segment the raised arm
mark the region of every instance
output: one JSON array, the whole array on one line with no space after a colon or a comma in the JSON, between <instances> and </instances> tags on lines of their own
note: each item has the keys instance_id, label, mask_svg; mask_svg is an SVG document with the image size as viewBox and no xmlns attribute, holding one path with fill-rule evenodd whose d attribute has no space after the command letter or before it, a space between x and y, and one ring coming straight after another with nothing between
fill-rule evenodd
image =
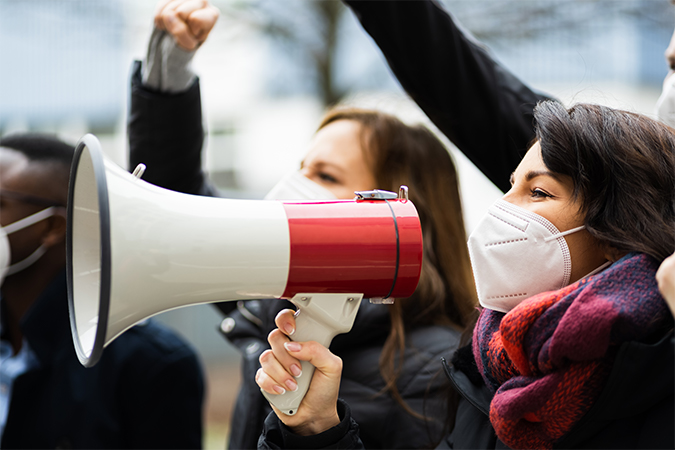
<instances>
[{"instance_id":1,"label":"raised arm","mask_svg":"<svg viewBox=\"0 0 675 450\"><path fill-rule=\"evenodd\" d=\"M433 0L399 1L367 1L345 0L385 56L390 67L404 89L444 134L497 186L504 191L510 188L509 177L524 154L534 136L532 110L537 102L551 97L533 91L494 59L486 48L461 27L448 12Z\"/></svg>"},{"instance_id":2,"label":"raised arm","mask_svg":"<svg viewBox=\"0 0 675 450\"><path fill-rule=\"evenodd\" d=\"M144 163L148 168L143 177L148 182L173 190L190 194L209 195L215 194L202 169L202 150L204 139L199 81L190 68L190 63L198 47L205 40L218 18L218 10L205 1L162 1L158 5L155 15L155 27L150 39L147 56L143 62L134 62L131 83L131 100L128 127L129 149L129 168L133 170L138 163Z\"/></svg>"}]
</instances>

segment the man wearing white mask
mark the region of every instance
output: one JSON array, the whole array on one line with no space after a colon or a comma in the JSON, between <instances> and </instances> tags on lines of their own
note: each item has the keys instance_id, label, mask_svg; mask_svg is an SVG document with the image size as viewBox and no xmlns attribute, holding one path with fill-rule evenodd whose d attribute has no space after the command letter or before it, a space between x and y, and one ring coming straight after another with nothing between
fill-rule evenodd
<instances>
[{"instance_id":1,"label":"man wearing white mask","mask_svg":"<svg viewBox=\"0 0 675 450\"><path fill-rule=\"evenodd\" d=\"M134 328L112 344L95 368L84 368L76 357L69 324L66 281L66 206L70 165L75 148L51 136L31 134L16 134L0 138L0 416L0 448L201 448L201 424L203 385L201 369L192 349L166 328L151 322Z\"/></svg>"}]
</instances>

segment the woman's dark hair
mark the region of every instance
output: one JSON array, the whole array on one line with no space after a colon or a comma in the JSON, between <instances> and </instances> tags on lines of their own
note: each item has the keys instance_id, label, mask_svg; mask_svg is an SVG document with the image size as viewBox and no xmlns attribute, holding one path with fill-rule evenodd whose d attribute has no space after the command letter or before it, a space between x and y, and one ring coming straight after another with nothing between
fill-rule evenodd
<instances>
[{"instance_id":1,"label":"woman's dark hair","mask_svg":"<svg viewBox=\"0 0 675 450\"><path fill-rule=\"evenodd\" d=\"M640 252L650 255L660 262L675 251L675 132L666 125L642 115L598 105L579 104L567 109L557 102L542 102L535 107L536 136L541 146L543 162L551 171L572 177L574 198L579 199L587 230L604 244L621 252Z\"/></svg>"},{"instance_id":2,"label":"woman's dark hair","mask_svg":"<svg viewBox=\"0 0 675 450\"><path fill-rule=\"evenodd\" d=\"M377 111L349 108L339 108L330 111L323 119L318 129L338 120L351 120L361 124L361 140L365 158L372 170L378 188L397 192L401 184L409 186L410 198L417 208L423 232L423 260L420 281L413 295L405 299L397 299L390 309L392 327L380 357L380 371L393 397L411 414L416 415L403 401L396 387L396 381L402 365L405 346L405 331L418 326L435 325L454 326L462 330L474 312L478 301L468 252L456 171L447 149L431 131L422 125L411 126L390 115Z\"/></svg>"}]
</instances>

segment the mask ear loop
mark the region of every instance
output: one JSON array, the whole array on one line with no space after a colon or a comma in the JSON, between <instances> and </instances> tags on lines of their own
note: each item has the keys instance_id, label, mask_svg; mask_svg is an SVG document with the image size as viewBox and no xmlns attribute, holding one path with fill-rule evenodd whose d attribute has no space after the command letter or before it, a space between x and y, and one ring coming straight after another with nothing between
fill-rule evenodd
<instances>
[{"instance_id":1,"label":"mask ear loop","mask_svg":"<svg viewBox=\"0 0 675 450\"><path fill-rule=\"evenodd\" d=\"M566 231L565 232L561 232L556 235L551 236L544 238L544 242L548 242L565 236L582 230L586 228L585 225L583 225Z\"/></svg>"},{"instance_id":2,"label":"mask ear loop","mask_svg":"<svg viewBox=\"0 0 675 450\"><path fill-rule=\"evenodd\" d=\"M3 227L5 231L8 235L16 231L20 230L43 220L54 215L57 211L57 209L63 207L56 207L52 206L17 221L4 227Z\"/></svg>"},{"instance_id":3,"label":"mask ear loop","mask_svg":"<svg viewBox=\"0 0 675 450\"><path fill-rule=\"evenodd\" d=\"M36 249L33 253L23 260L8 267L6 272L6 276L12 275L21 271L25 269L33 264L43 256L47 252L47 247L43 244Z\"/></svg>"},{"instance_id":4,"label":"mask ear loop","mask_svg":"<svg viewBox=\"0 0 675 450\"><path fill-rule=\"evenodd\" d=\"M60 213L63 207L50 207L43 210L19 220L7 226L3 227L7 235L32 225L52 216ZM47 246L41 244L33 253L21 261L9 266L4 276L12 275L21 271L33 264L43 256L47 250Z\"/></svg>"}]
</instances>

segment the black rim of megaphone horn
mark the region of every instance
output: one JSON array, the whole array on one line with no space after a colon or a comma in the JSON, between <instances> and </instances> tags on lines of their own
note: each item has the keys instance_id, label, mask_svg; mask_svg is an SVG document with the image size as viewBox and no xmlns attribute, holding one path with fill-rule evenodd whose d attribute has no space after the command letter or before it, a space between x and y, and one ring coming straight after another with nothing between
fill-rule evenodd
<instances>
[{"instance_id":1,"label":"black rim of megaphone horn","mask_svg":"<svg viewBox=\"0 0 675 450\"><path fill-rule=\"evenodd\" d=\"M76 147L72 163L69 184L67 211L67 276L69 313L72 337L79 361L86 367L91 367L97 363L103 351L107 329L110 303L111 273L111 258L110 219L108 193L103 155L99 141L94 135L87 134L81 138ZM98 198L100 234L100 283L98 320L94 344L90 355L85 354L80 341L75 316L73 273L73 228L74 194L77 181L77 170L81 156L86 148L92 161Z\"/></svg>"}]
</instances>

